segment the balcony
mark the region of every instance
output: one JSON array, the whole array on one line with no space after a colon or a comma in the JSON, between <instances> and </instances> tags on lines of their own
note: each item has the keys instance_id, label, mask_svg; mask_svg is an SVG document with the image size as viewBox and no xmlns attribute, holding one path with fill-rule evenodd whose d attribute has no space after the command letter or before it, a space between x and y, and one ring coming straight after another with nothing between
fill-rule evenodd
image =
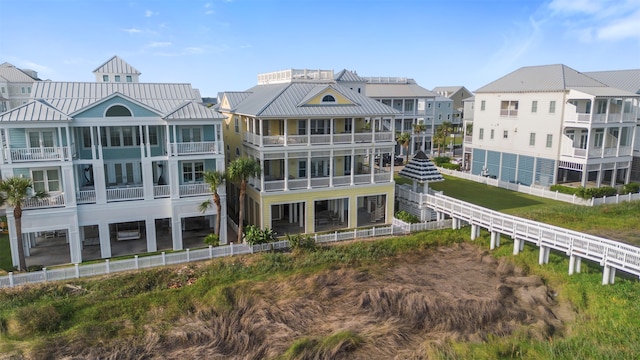
<instances>
[{"instance_id":1,"label":"balcony","mask_svg":"<svg viewBox=\"0 0 640 360\"><path fill-rule=\"evenodd\" d=\"M106 190L107 202L125 201L134 200L140 200L144 199L144 188L140 185L133 185L129 186L120 187L112 188L107 188Z\"/></svg>"},{"instance_id":2,"label":"balcony","mask_svg":"<svg viewBox=\"0 0 640 360\"><path fill-rule=\"evenodd\" d=\"M264 191L269 192L290 190L315 189L334 187L348 187L354 185L390 183L391 177L391 172L376 170L372 177L370 173L364 174L358 174L353 176L353 183L350 175L340 176L334 176L332 177L326 176L321 177L301 178L277 179L264 181ZM260 178L252 178L247 182L253 187L260 191Z\"/></svg>"},{"instance_id":3,"label":"balcony","mask_svg":"<svg viewBox=\"0 0 640 360\"><path fill-rule=\"evenodd\" d=\"M592 147L588 149L588 158L593 159L607 157L632 156L633 151L630 146L623 146L618 149L614 147L608 148L598 148ZM587 149L579 148L575 148L570 146L564 147L564 145L561 151L561 156L566 156L579 159L587 159Z\"/></svg>"},{"instance_id":4,"label":"balcony","mask_svg":"<svg viewBox=\"0 0 640 360\"><path fill-rule=\"evenodd\" d=\"M171 144L172 148L172 153L181 156L187 155L208 154L217 154L221 153L220 147L218 142L212 141L208 141L204 142L195 142L173 143Z\"/></svg>"},{"instance_id":5,"label":"balcony","mask_svg":"<svg viewBox=\"0 0 640 360\"><path fill-rule=\"evenodd\" d=\"M392 142L395 140L392 132L363 132L353 133L329 134L295 135L278 135L264 136L252 133L244 133L244 142L258 146L297 146L340 144L372 143L374 142Z\"/></svg>"},{"instance_id":6,"label":"balcony","mask_svg":"<svg viewBox=\"0 0 640 360\"><path fill-rule=\"evenodd\" d=\"M26 199L23 204L22 209L37 209L59 207L65 207L64 193L60 193L58 194L53 194L46 198L39 199L33 198Z\"/></svg>"},{"instance_id":7,"label":"balcony","mask_svg":"<svg viewBox=\"0 0 640 360\"><path fill-rule=\"evenodd\" d=\"M180 197L189 197L194 196L209 195L211 194L209 185L205 183L197 183L195 184L188 184L180 185L179 190Z\"/></svg>"},{"instance_id":8,"label":"balcony","mask_svg":"<svg viewBox=\"0 0 640 360\"><path fill-rule=\"evenodd\" d=\"M567 115L566 114L564 122L567 124L596 124L619 123L630 123L637 122L633 113L618 113L600 114L578 113L571 113Z\"/></svg>"},{"instance_id":9,"label":"balcony","mask_svg":"<svg viewBox=\"0 0 640 360\"><path fill-rule=\"evenodd\" d=\"M62 160L68 158L69 148L65 146L63 147L48 147L26 148L17 148L5 149L5 159L11 159L12 162L22 162Z\"/></svg>"}]
</instances>

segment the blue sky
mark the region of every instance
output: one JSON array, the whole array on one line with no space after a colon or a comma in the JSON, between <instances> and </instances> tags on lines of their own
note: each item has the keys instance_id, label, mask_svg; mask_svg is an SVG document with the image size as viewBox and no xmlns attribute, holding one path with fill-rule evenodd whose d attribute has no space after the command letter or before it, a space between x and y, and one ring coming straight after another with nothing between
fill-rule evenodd
<instances>
[{"instance_id":1,"label":"blue sky","mask_svg":"<svg viewBox=\"0 0 640 360\"><path fill-rule=\"evenodd\" d=\"M472 91L522 66L563 63L579 71L589 71L640 68L640 0L351 0L155 0L120 1L116 0L0 0L2 31L0 38L0 62L7 61L19 67L37 70L41 78L62 81L94 81L93 70L114 55L118 55L140 71L142 82L187 82L200 89L203 96L215 96L219 91L244 90L255 85L258 73L294 68L354 70L361 76L398 76L414 78L423 87L430 89L436 86L463 85Z\"/></svg>"}]
</instances>

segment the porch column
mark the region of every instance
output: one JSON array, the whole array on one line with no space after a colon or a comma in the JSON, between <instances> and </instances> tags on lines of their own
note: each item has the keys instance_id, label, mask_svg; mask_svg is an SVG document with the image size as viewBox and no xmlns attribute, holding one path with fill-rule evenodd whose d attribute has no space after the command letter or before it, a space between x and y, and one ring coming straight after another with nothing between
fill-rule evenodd
<instances>
[{"instance_id":1,"label":"porch column","mask_svg":"<svg viewBox=\"0 0 640 360\"><path fill-rule=\"evenodd\" d=\"M307 145L311 145L311 120L309 117L307 120L306 133L307 131Z\"/></svg>"},{"instance_id":2,"label":"porch column","mask_svg":"<svg viewBox=\"0 0 640 360\"><path fill-rule=\"evenodd\" d=\"M284 190L286 191L288 190L289 174L289 167L288 162L289 164L288 152L285 151L284 156ZM285 136L285 142L286 140L286 134Z\"/></svg>"},{"instance_id":3,"label":"porch column","mask_svg":"<svg viewBox=\"0 0 640 360\"><path fill-rule=\"evenodd\" d=\"M344 198L340 198L342 199L339 199L339 209L340 222L341 224L344 223Z\"/></svg>"},{"instance_id":4,"label":"porch column","mask_svg":"<svg viewBox=\"0 0 640 360\"><path fill-rule=\"evenodd\" d=\"M179 168L179 165L177 161L169 161L167 165L168 169L166 174L168 175L170 179L168 183L170 187L170 199L180 199L180 178L181 172Z\"/></svg>"},{"instance_id":5,"label":"porch column","mask_svg":"<svg viewBox=\"0 0 640 360\"><path fill-rule=\"evenodd\" d=\"M157 251L157 243L156 234L155 219L149 216L145 221L146 240L147 246L147 252L153 252Z\"/></svg>"},{"instance_id":6,"label":"porch column","mask_svg":"<svg viewBox=\"0 0 640 360\"><path fill-rule=\"evenodd\" d=\"M226 193L220 193L220 198L222 206L221 209L221 213L215 215L220 217L220 229L219 234L220 244L229 244L228 238L229 234L228 233L228 228L227 223L228 219L227 212L227 198Z\"/></svg>"},{"instance_id":7,"label":"porch column","mask_svg":"<svg viewBox=\"0 0 640 360\"><path fill-rule=\"evenodd\" d=\"M299 214L298 216L299 220L299 226L303 228L305 231L306 233L308 228L305 225L305 211L304 213L305 202L300 202L299 204L298 202ZM307 217L311 216L310 215L310 214L307 210ZM313 220L314 219L310 220L313 221Z\"/></svg>"},{"instance_id":8,"label":"porch column","mask_svg":"<svg viewBox=\"0 0 640 360\"><path fill-rule=\"evenodd\" d=\"M351 150L351 154L350 173L350 184L351 186L355 185L354 179L355 173L355 161L356 163L355 154L355 150L353 147Z\"/></svg>"},{"instance_id":9,"label":"porch column","mask_svg":"<svg viewBox=\"0 0 640 360\"><path fill-rule=\"evenodd\" d=\"M98 225L99 231L99 236L101 256L103 258L112 258L111 246L110 235L109 224L106 220L102 220Z\"/></svg>"},{"instance_id":10,"label":"porch column","mask_svg":"<svg viewBox=\"0 0 640 360\"><path fill-rule=\"evenodd\" d=\"M612 170L612 174L610 182L610 186L613 187L615 187L615 185L617 174L617 167L618 163L616 162L614 162L614 165Z\"/></svg>"},{"instance_id":11,"label":"porch column","mask_svg":"<svg viewBox=\"0 0 640 360\"><path fill-rule=\"evenodd\" d=\"M312 188L311 183L311 151L308 151L307 154L306 174L307 176L307 188L310 189Z\"/></svg>"},{"instance_id":12,"label":"porch column","mask_svg":"<svg viewBox=\"0 0 640 360\"><path fill-rule=\"evenodd\" d=\"M262 147L264 142L263 136L264 138L263 127L263 119L261 118L258 119L259 123L259 129L260 133L259 138L259 146Z\"/></svg>"},{"instance_id":13,"label":"porch column","mask_svg":"<svg viewBox=\"0 0 640 360\"><path fill-rule=\"evenodd\" d=\"M602 166L600 163L597 175L596 183L596 187L600 187L602 182L603 176L603 171ZM583 186L586 186L586 180L585 183Z\"/></svg>"},{"instance_id":14,"label":"porch column","mask_svg":"<svg viewBox=\"0 0 640 360\"><path fill-rule=\"evenodd\" d=\"M178 153L177 148L178 138L179 136L177 130L177 125L173 124L175 125L172 125L173 137L171 144L172 149L172 153L173 155L177 155Z\"/></svg>"},{"instance_id":15,"label":"porch column","mask_svg":"<svg viewBox=\"0 0 640 360\"><path fill-rule=\"evenodd\" d=\"M283 131L283 135L284 137L283 142L284 146L287 146L288 144L288 125L287 127L288 122L287 119L283 119L283 127L284 127Z\"/></svg>"},{"instance_id":16,"label":"porch column","mask_svg":"<svg viewBox=\"0 0 640 360\"><path fill-rule=\"evenodd\" d=\"M62 149L63 152L62 157L69 161L73 160L72 159L72 153L71 144L76 142L72 140L72 135L69 128L69 127L68 123L64 128L66 133L67 143L66 147ZM66 157L63 155L65 155L65 151L63 150L66 148L67 149L66 153Z\"/></svg>"},{"instance_id":17,"label":"porch column","mask_svg":"<svg viewBox=\"0 0 640 360\"><path fill-rule=\"evenodd\" d=\"M333 187L334 177L334 163L335 159L334 156L334 152L333 148L330 149L329 166L329 187ZM331 136L332 138L334 137L332 136Z\"/></svg>"},{"instance_id":18,"label":"porch column","mask_svg":"<svg viewBox=\"0 0 640 360\"><path fill-rule=\"evenodd\" d=\"M182 222L179 213L175 207L172 210L172 215L171 222L172 226L171 228L172 236L172 240L173 250L183 250L182 227Z\"/></svg>"},{"instance_id":19,"label":"porch column","mask_svg":"<svg viewBox=\"0 0 640 360\"><path fill-rule=\"evenodd\" d=\"M334 143L334 120L335 119L331 118L329 120L329 127L330 141L330 145L333 145Z\"/></svg>"},{"instance_id":20,"label":"porch column","mask_svg":"<svg viewBox=\"0 0 640 360\"><path fill-rule=\"evenodd\" d=\"M541 265L546 264L548 263L550 248L546 246L540 246L539 253L539 264Z\"/></svg>"},{"instance_id":21,"label":"porch column","mask_svg":"<svg viewBox=\"0 0 640 360\"><path fill-rule=\"evenodd\" d=\"M374 144L375 144L375 118L370 118L371 126L370 125L371 131L371 135L372 135L371 139L371 143Z\"/></svg>"},{"instance_id":22,"label":"porch column","mask_svg":"<svg viewBox=\"0 0 640 360\"><path fill-rule=\"evenodd\" d=\"M150 200L154 199L154 190L153 167L153 163L149 160L143 160L141 166L143 185L143 195L145 200Z\"/></svg>"},{"instance_id":23,"label":"porch column","mask_svg":"<svg viewBox=\"0 0 640 360\"><path fill-rule=\"evenodd\" d=\"M580 266L581 258L578 256L571 254L569 260L569 267L568 274L571 275L575 273L580 273Z\"/></svg>"},{"instance_id":24,"label":"porch column","mask_svg":"<svg viewBox=\"0 0 640 360\"><path fill-rule=\"evenodd\" d=\"M518 255L520 251L521 247L521 242L523 242L523 240L516 238L518 237L513 236L514 245L513 250L513 255Z\"/></svg>"},{"instance_id":25,"label":"porch column","mask_svg":"<svg viewBox=\"0 0 640 360\"><path fill-rule=\"evenodd\" d=\"M616 269L613 267L609 265L604 265L602 285L614 284L615 282L615 277Z\"/></svg>"},{"instance_id":26,"label":"porch column","mask_svg":"<svg viewBox=\"0 0 640 360\"><path fill-rule=\"evenodd\" d=\"M103 145L101 142L102 139L101 134L101 127L97 126L99 127L96 127L97 131L97 139L96 139L98 144L97 148L98 152L98 158L102 160L104 160L103 151Z\"/></svg>"},{"instance_id":27,"label":"porch column","mask_svg":"<svg viewBox=\"0 0 640 360\"><path fill-rule=\"evenodd\" d=\"M369 159L370 179L370 183L375 183L374 177L375 173L374 168L375 161L374 156L374 151L372 148L369 153Z\"/></svg>"},{"instance_id":28,"label":"porch column","mask_svg":"<svg viewBox=\"0 0 640 360\"><path fill-rule=\"evenodd\" d=\"M168 157L170 157L172 156L171 149L171 135L170 126L168 123L165 127L166 147L166 152Z\"/></svg>"},{"instance_id":29,"label":"porch column","mask_svg":"<svg viewBox=\"0 0 640 360\"><path fill-rule=\"evenodd\" d=\"M76 213L68 218L69 224L67 229L67 241L69 245L71 262L75 264L76 263L82 263L82 241L79 235L78 217Z\"/></svg>"},{"instance_id":30,"label":"porch column","mask_svg":"<svg viewBox=\"0 0 640 360\"><path fill-rule=\"evenodd\" d=\"M76 205L76 193L74 175L74 169L72 164L67 162L61 166L61 173L64 195L64 199L65 207L74 206Z\"/></svg>"}]
</instances>

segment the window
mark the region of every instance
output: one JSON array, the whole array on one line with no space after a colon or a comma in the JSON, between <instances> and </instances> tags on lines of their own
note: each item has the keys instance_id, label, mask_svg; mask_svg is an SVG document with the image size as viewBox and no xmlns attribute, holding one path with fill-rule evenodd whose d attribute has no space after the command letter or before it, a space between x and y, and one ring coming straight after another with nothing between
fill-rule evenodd
<instances>
[{"instance_id":1,"label":"window","mask_svg":"<svg viewBox=\"0 0 640 360\"><path fill-rule=\"evenodd\" d=\"M201 132L201 128L195 127L184 127L186 128L182 128L180 133L181 135L181 141L184 142L201 142L202 140Z\"/></svg>"},{"instance_id":2,"label":"window","mask_svg":"<svg viewBox=\"0 0 640 360\"><path fill-rule=\"evenodd\" d=\"M24 94L26 93L26 91L25 87L21 87L21 93Z\"/></svg>"},{"instance_id":3,"label":"window","mask_svg":"<svg viewBox=\"0 0 640 360\"><path fill-rule=\"evenodd\" d=\"M596 113L599 114L605 114L607 109L607 100L598 100L596 103Z\"/></svg>"},{"instance_id":4,"label":"window","mask_svg":"<svg viewBox=\"0 0 640 360\"><path fill-rule=\"evenodd\" d=\"M536 134L534 133L530 133L529 145L531 146L535 146L535 140Z\"/></svg>"},{"instance_id":5,"label":"window","mask_svg":"<svg viewBox=\"0 0 640 360\"><path fill-rule=\"evenodd\" d=\"M438 114L438 120L441 120L442 118L442 114Z\"/></svg>"},{"instance_id":6,"label":"window","mask_svg":"<svg viewBox=\"0 0 640 360\"><path fill-rule=\"evenodd\" d=\"M351 175L351 163L352 157L349 155L348 155L344 157L344 175Z\"/></svg>"},{"instance_id":7,"label":"window","mask_svg":"<svg viewBox=\"0 0 640 360\"><path fill-rule=\"evenodd\" d=\"M108 109L107 110L105 114L106 117L131 117L132 113L125 107L121 105L116 105L112 106Z\"/></svg>"},{"instance_id":8,"label":"window","mask_svg":"<svg viewBox=\"0 0 640 360\"><path fill-rule=\"evenodd\" d=\"M101 127L100 132L101 146L106 147L136 146L140 144L140 132L138 127L133 126L131 127ZM151 145L158 145L157 132L155 128L151 127L150 130ZM83 137L85 142L85 146L90 146L90 134L87 127L86 132L83 129Z\"/></svg>"},{"instance_id":9,"label":"window","mask_svg":"<svg viewBox=\"0 0 640 360\"><path fill-rule=\"evenodd\" d=\"M503 133L503 139L508 139L508 130L504 130Z\"/></svg>"},{"instance_id":10,"label":"window","mask_svg":"<svg viewBox=\"0 0 640 360\"><path fill-rule=\"evenodd\" d=\"M200 182L203 180L204 164L203 162L184 162L182 167L183 173L183 182L186 183Z\"/></svg>"},{"instance_id":11,"label":"window","mask_svg":"<svg viewBox=\"0 0 640 360\"><path fill-rule=\"evenodd\" d=\"M479 110L484 111L485 111L486 106L486 102L487 101L483 100L481 102L481 109Z\"/></svg>"},{"instance_id":12,"label":"window","mask_svg":"<svg viewBox=\"0 0 640 360\"><path fill-rule=\"evenodd\" d=\"M483 140L484 134L484 130L485 129L481 128L479 130L479 140Z\"/></svg>"},{"instance_id":13,"label":"window","mask_svg":"<svg viewBox=\"0 0 640 360\"><path fill-rule=\"evenodd\" d=\"M546 141L546 146L547 148L551 148L552 147L553 135L551 134L547 134Z\"/></svg>"},{"instance_id":14,"label":"window","mask_svg":"<svg viewBox=\"0 0 640 360\"><path fill-rule=\"evenodd\" d=\"M594 147L602 147L604 134L604 129L597 129L595 130L594 143Z\"/></svg>"},{"instance_id":15,"label":"window","mask_svg":"<svg viewBox=\"0 0 640 360\"><path fill-rule=\"evenodd\" d=\"M50 130L43 130L39 131L29 131L28 133L29 147L32 148L46 147L48 148L55 147L56 142L55 140L54 131Z\"/></svg>"},{"instance_id":16,"label":"window","mask_svg":"<svg viewBox=\"0 0 640 360\"><path fill-rule=\"evenodd\" d=\"M307 165L306 167L307 163L306 160L300 160L298 164L298 177L301 178L306 178L307 176L307 170L306 172Z\"/></svg>"},{"instance_id":17,"label":"window","mask_svg":"<svg viewBox=\"0 0 640 360\"><path fill-rule=\"evenodd\" d=\"M353 126L353 119L351 118L345 118L344 127L344 131L347 132L352 132Z\"/></svg>"},{"instance_id":18,"label":"window","mask_svg":"<svg viewBox=\"0 0 640 360\"><path fill-rule=\"evenodd\" d=\"M236 151L235 152L237 156L240 156L240 151L238 147L236 147Z\"/></svg>"},{"instance_id":19,"label":"window","mask_svg":"<svg viewBox=\"0 0 640 360\"><path fill-rule=\"evenodd\" d=\"M538 102L536 101L532 101L531 110L532 113L536 113L537 111Z\"/></svg>"},{"instance_id":20,"label":"window","mask_svg":"<svg viewBox=\"0 0 640 360\"><path fill-rule=\"evenodd\" d=\"M126 82L131 83L132 81L132 77L131 75L127 75L126 78Z\"/></svg>"},{"instance_id":21,"label":"window","mask_svg":"<svg viewBox=\"0 0 640 360\"><path fill-rule=\"evenodd\" d=\"M447 116L447 120L450 120L451 114L448 114Z\"/></svg>"},{"instance_id":22,"label":"window","mask_svg":"<svg viewBox=\"0 0 640 360\"><path fill-rule=\"evenodd\" d=\"M439 105L436 107L440 108L441 107L441 103L436 104Z\"/></svg>"},{"instance_id":23,"label":"window","mask_svg":"<svg viewBox=\"0 0 640 360\"><path fill-rule=\"evenodd\" d=\"M120 82L121 80L121 79L120 75L115 75L115 82Z\"/></svg>"},{"instance_id":24,"label":"window","mask_svg":"<svg viewBox=\"0 0 640 360\"><path fill-rule=\"evenodd\" d=\"M494 138L494 131L495 133L494 129L491 129L490 134L490 139L493 140Z\"/></svg>"},{"instance_id":25,"label":"window","mask_svg":"<svg viewBox=\"0 0 640 360\"><path fill-rule=\"evenodd\" d=\"M335 97L331 95L326 95L322 98L322 102L324 103L328 102L335 103Z\"/></svg>"},{"instance_id":26,"label":"window","mask_svg":"<svg viewBox=\"0 0 640 360\"><path fill-rule=\"evenodd\" d=\"M132 128L130 127L124 127L122 128L123 138L123 145L126 146L133 146L134 144L134 132Z\"/></svg>"},{"instance_id":27,"label":"window","mask_svg":"<svg viewBox=\"0 0 640 360\"><path fill-rule=\"evenodd\" d=\"M513 117L517 117L518 113L518 101L501 101L501 105L500 114L502 116Z\"/></svg>"},{"instance_id":28,"label":"window","mask_svg":"<svg viewBox=\"0 0 640 360\"><path fill-rule=\"evenodd\" d=\"M31 86L27 87L27 92L30 93L31 93L31 87L29 87Z\"/></svg>"},{"instance_id":29,"label":"window","mask_svg":"<svg viewBox=\"0 0 640 360\"><path fill-rule=\"evenodd\" d=\"M83 147L88 148L92 147L91 146L91 137L90 128L82 128Z\"/></svg>"},{"instance_id":30,"label":"window","mask_svg":"<svg viewBox=\"0 0 640 360\"><path fill-rule=\"evenodd\" d=\"M307 120L299 120L298 123L298 135L306 135L306 128Z\"/></svg>"},{"instance_id":31,"label":"window","mask_svg":"<svg viewBox=\"0 0 640 360\"><path fill-rule=\"evenodd\" d=\"M323 119L312 119L310 125L310 131L312 135L324 134L328 134L329 132L329 120Z\"/></svg>"},{"instance_id":32,"label":"window","mask_svg":"<svg viewBox=\"0 0 640 360\"><path fill-rule=\"evenodd\" d=\"M404 111L407 112L412 112L414 108L414 101L412 100L410 101L405 101L404 107Z\"/></svg>"},{"instance_id":33,"label":"window","mask_svg":"<svg viewBox=\"0 0 640 360\"><path fill-rule=\"evenodd\" d=\"M103 75L103 82L108 82L109 80L109 79L108 75Z\"/></svg>"},{"instance_id":34,"label":"window","mask_svg":"<svg viewBox=\"0 0 640 360\"><path fill-rule=\"evenodd\" d=\"M57 192L61 191L60 184L60 180L59 173L57 169L45 169L41 170L33 170L31 176L33 184L33 190L37 192L43 191L46 192Z\"/></svg>"},{"instance_id":35,"label":"window","mask_svg":"<svg viewBox=\"0 0 640 360\"><path fill-rule=\"evenodd\" d=\"M550 101L549 106L549 113L555 113L556 102L554 101Z\"/></svg>"},{"instance_id":36,"label":"window","mask_svg":"<svg viewBox=\"0 0 640 360\"><path fill-rule=\"evenodd\" d=\"M109 129L110 137L109 135L110 146L121 146L122 142L121 139L122 129L119 127L114 127Z\"/></svg>"},{"instance_id":37,"label":"window","mask_svg":"<svg viewBox=\"0 0 640 360\"><path fill-rule=\"evenodd\" d=\"M234 119L234 129L236 133L239 133L239 120L237 116L235 116Z\"/></svg>"},{"instance_id":38,"label":"window","mask_svg":"<svg viewBox=\"0 0 640 360\"><path fill-rule=\"evenodd\" d=\"M6 91L5 87L2 87L0 88L2 93L5 93Z\"/></svg>"}]
</instances>

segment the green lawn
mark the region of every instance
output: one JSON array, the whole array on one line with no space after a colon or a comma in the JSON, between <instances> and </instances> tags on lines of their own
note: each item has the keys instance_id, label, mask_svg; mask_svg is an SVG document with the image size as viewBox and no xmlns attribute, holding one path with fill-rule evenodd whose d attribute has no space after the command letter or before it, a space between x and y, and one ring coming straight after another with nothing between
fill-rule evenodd
<instances>
[{"instance_id":1,"label":"green lawn","mask_svg":"<svg viewBox=\"0 0 640 360\"><path fill-rule=\"evenodd\" d=\"M10 250L9 238L7 234L0 234L0 269L7 271L11 271L13 268Z\"/></svg>"}]
</instances>

